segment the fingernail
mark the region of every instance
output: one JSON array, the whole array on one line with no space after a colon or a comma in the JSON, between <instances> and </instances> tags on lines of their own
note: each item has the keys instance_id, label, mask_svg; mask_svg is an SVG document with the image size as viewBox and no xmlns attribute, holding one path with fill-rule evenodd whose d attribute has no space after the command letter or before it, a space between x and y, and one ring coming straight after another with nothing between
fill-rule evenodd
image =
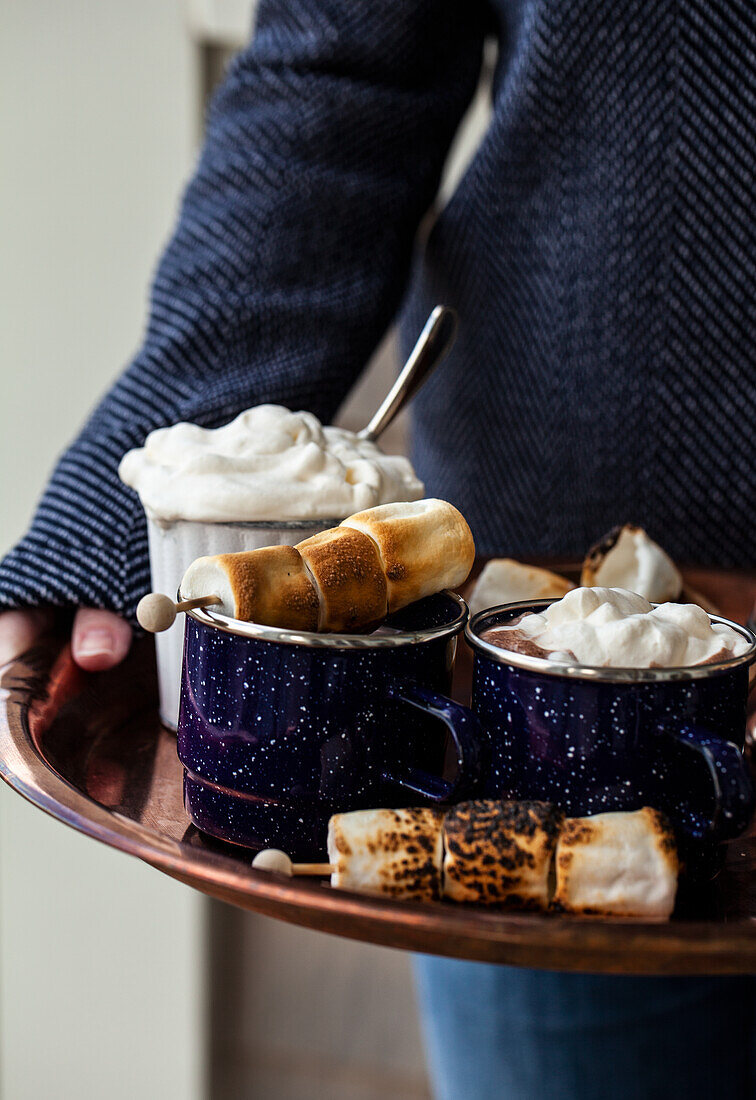
<instances>
[{"instance_id":1,"label":"fingernail","mask_svg":"<svg viewBox=\"0 0 756 1100\"><path fill-rule=\"evenodd\" d=\"M76 641L76 655L83 656L108 655L114 653L114 643L112 635L109 631L102 629L94 629L84 632Z\"/></svg>"}]
</instances>

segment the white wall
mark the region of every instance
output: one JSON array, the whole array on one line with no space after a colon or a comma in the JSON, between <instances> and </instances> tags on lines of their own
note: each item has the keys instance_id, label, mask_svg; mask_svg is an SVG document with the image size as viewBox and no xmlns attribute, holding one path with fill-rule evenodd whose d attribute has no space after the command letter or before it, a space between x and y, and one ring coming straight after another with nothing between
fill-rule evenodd
<instances>
[{"instance_id":1,"label":"white wall","mask_svg":"<svg viewBox=\"0 0 756 1100\"><path fill-rule=\"evenodd\" d=\"M15 473L0 483L1 542L7 544L21 532L52 459L74 433L85 413L137 346L143 322L148 281L161 242L169 232L179 189L191 165L194 120L192 54L180 0L132 0L127 4L89 0L35 0L31 3L0 0L0 334L2 383L0 469Z\"/></svg>"},{"instance_id":2,"label":"white wall","mask_svg":"<svg viewBox=\"0 0 756 1100\"><path fill-rule=\"evenodd\" d=\"M195 61L181 0L33 0L0 0L0 551L21 535L50 466L92 405L138 344L151 268L171 224L179 191L191 165L196 127ZM201 897L149 868L78 835L41 814L4 787L0 792L0 1091L5 1100L159 1097L186 1100L201 1095L203 1067L202 984L204 970Z\"/></svg>"}]
</instances>

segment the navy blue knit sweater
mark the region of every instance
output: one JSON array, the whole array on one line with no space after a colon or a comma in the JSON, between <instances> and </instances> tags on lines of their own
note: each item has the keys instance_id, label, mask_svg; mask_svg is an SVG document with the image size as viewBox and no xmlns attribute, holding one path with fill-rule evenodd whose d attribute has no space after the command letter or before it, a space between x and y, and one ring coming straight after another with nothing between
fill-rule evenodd
<instances>
[{"instance_id":1,"label":"navy blue knit sweater","mask_svg":"<svg viewBox=\"0 0 756 1100\"><path fill-rule=\"evenodd\" d=\"M756 489L752 439L756 408L756 6L749 0L365 0L262 0L256 37L234 64L212 107L202 156L154 280L149 320L142 349L60 461L27 535L0 565L0 606L97 604L129 614L149 583L145 528L140 503L116 478L118 459L155 427L185 419L216 426L250 405L270 400L330 418L404 299L407 332L414 335L437 300L458 308L461 332L452 356L416 402L413 457L430 493L451 499L466 512L482 552L578 554L615 522L638 521L677 558L753 566L752 532ZM500 44L491 130L413 264L415 230L435 195L449 141L476 86L485 35L496 34Z\"/></svg>"}]
</instances>

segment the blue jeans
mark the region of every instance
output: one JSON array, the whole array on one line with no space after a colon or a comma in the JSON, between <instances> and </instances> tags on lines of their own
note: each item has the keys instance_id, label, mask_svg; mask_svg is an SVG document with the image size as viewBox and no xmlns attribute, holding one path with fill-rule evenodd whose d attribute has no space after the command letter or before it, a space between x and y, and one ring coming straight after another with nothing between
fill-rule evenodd
<instances>
[{"instance_id":1,"label":"blue jeans","mask_svg":"<svg viewBox=\"0 0 756 1100\"><path fill-rule=\"evenodd\" d=\"M434 1096L439 1100L673 1100L737 1100L756 1096L754 1069L754 979L750 977L695 978L617 977L526 970L427 956L415 956L414 967Z\"/></svg>"}]
</instances>

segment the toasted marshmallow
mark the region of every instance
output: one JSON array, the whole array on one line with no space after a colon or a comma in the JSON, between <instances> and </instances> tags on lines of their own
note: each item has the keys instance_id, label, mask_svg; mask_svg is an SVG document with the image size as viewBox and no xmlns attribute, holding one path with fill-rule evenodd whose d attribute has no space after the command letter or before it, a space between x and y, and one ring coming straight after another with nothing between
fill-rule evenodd
<instances>
[{"instance_id":1,"label":"toasted marshmallow","mask_svg":"<svg viewBox=\"0 0 756 1100\"><path fill-rule=\"evenodd\" d=\"M318 629L319 607L318 592L297 548L285 545L259 548L253 551L197 558L187 569L181 582L181 595L185 600L215 594L221 601L213 610L240 620L297 630L314 631Z\"/></svg>"},{"instance_id":2,"label":"toasted marshmallow","mask_svg":"<svg viewBox=\"0 0 756 1100\"><path fill-rule=\"evenodd\" d=\"M376 544L367 536L356 530L339 527L315 535L296 545L318 592L319 606L318 630L329 632L362 630L384 618L387 612L387 583Z\"/></svg>"},{"instance_id":3,"label":"toasted marshmallow","mask_svg":"<svg viewBox=\"0 0 756 1100\"><path fill-rule=\"evenodd\" d=\"M509 905L543 910L548 907L550 870L562 816L558 808L548 803L536 801L512 802L508 801L477 800L459 804L451 809L444 818L443 896L459 902L472 902L484 905Z\"/></svg>"},{"instance_id":4,"label":"toasted marshmallow","mask_svg":"<svg viewBox=\"0 0 756 1100\"><path fill-rule=\"evenodd\" d=\"M445 588L456 588L466 580L474 561L475 551L473 536L465 519L455 507L446 501L431 498L383 505L348 517L340 526L354 529L370 537L378 547L388 586L388 611L392 612Z\"/></svg>"},{"instance_id":5,"label":"toasted marshmallow","mask_svg":"<svg viewBox=\"0 0 756 1100\"><path fill-rule=\"evenodd\" d=\"M626 525L614 529L590 550L583 566L581 580L583 586L621 588L637 593L654 604L679 599L683 584L682 577L671 559L640 527Z\"/></svg>"},{"instance_id":6,"label":"toasted marshmallow","mask_svg":"<svg viewBox=\"0 0 756 1100\"><path fill-rule=\"evenodd\" d=\"M412 809L368 809L333 815L329 821L327 840L328 857L333 869L331 879L332 886L364 893L405 899L434 900L440 897L443 855L442 840L443 811L426 808Z\"/></svg>"},{"instance_id":7,"label":"toasted marshmallow","mask_svg":"<svg viewBox=\"0 0 756 1100\"><path fill-rule=\"evenodd\" d=\"M562 577L548 570L523 564L509 558L497 558L488 562L483 569L470 595L468 602L471 615L490 607L532 599L560 598L573 588L573 584Z\"/></svg>"},{"instance_id":8,"label":"toasted marshmallow","mask_svg":"<svg viewBox=\"0 0 756 1100\"><path fill-rule=\"evenodd\" d=\"M657 810L646 807L634 812L609 812L589 817L565 819L556 850L556 892L553 900L556 908L575 913L656 918L668 918L674 907L679 867L674 835L668 822Z\"/></svg>"}]
</instances>

